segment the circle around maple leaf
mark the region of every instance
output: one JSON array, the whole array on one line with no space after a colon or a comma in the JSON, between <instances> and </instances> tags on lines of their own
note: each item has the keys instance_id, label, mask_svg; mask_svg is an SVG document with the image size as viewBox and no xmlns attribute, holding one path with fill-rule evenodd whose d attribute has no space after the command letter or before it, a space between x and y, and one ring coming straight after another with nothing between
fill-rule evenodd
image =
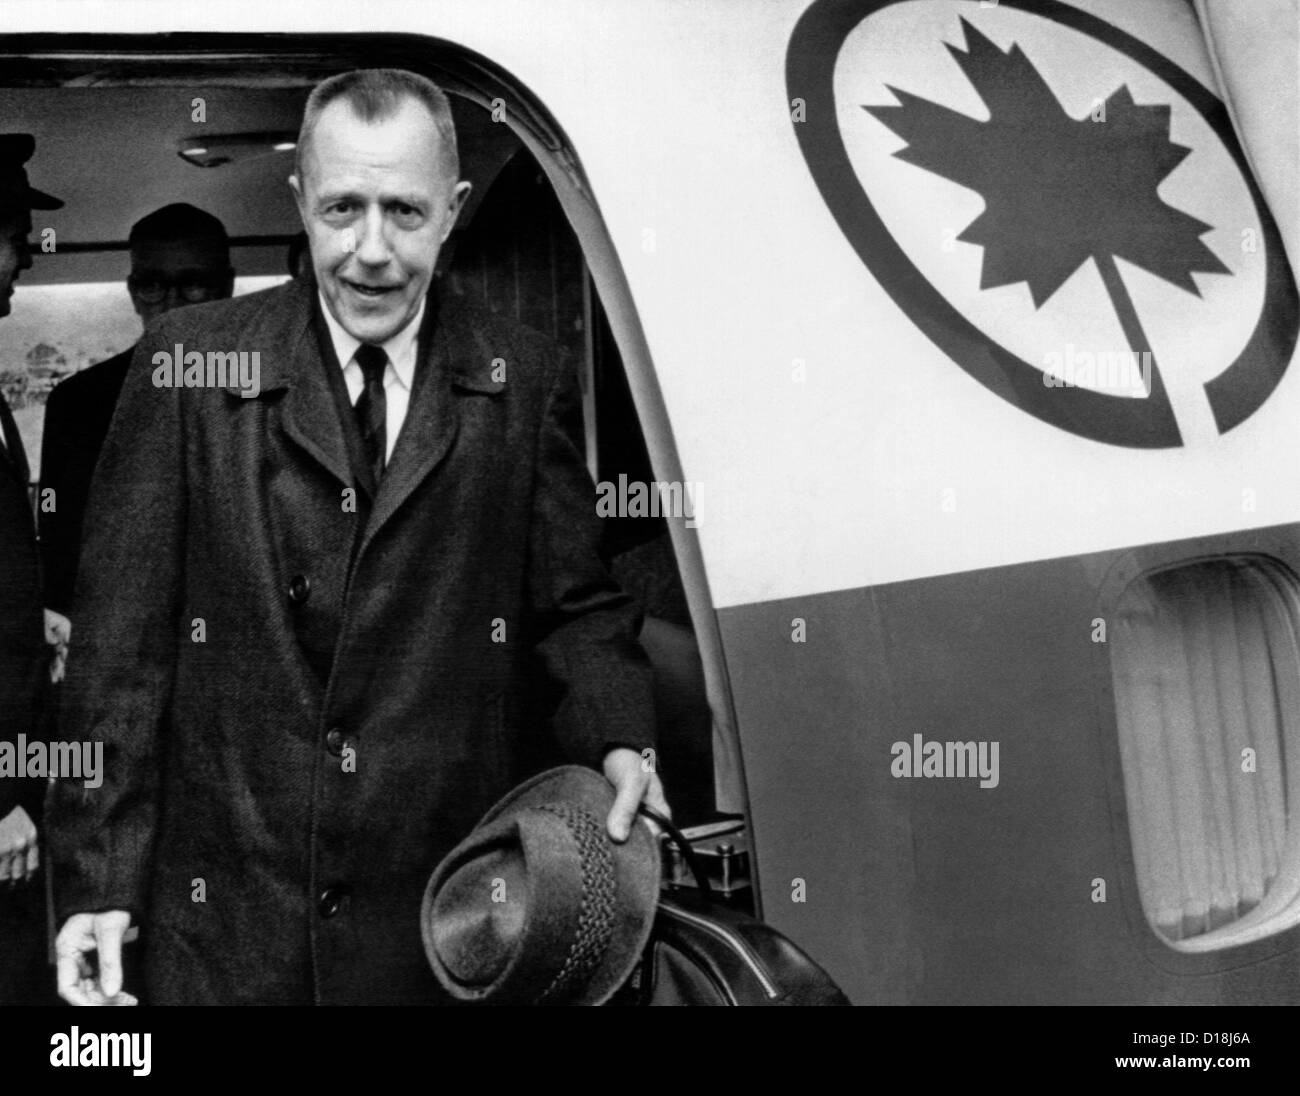
<instances>
[{"instance_id":1,"label":"circle around maple leaf","mask_svg":"<svg viewBox=\"0 0 1300 1096\"><path fill-rule=\"evenodd\" d=\"M1135 448L1154 449L1182 446L1182 438L1158 369L1153 370L1151 391L1145 399L1111 395L1080 387L1047 387L1043 372L990 338L948 300L915 265L893 237L862 186L851 163L839 125L833 86L835 64L845 39L865 18L887 7L917 0L818 0L803 13L790 38L786 69L788 97L805 101L804 119L792 121L800 148L826 204L860 259L914 324L975 380L1013 405L1055 427L1098 442ZM1300 332L1300 302L1278 231L1236 139L1224 104L1193 77L1144 42L1093 15L1054 0L1002 0L998 6L1041 17L1090 36L1148 69L1195 109L1224 145L1249 191L1262 230L1266 259L1264 304L1250 339L1234 361L1204 386L1221 435L1253 415L1278 385L1288 366ZM1125 293L1112 259L1097 264L1112 297Z\"/></svg>"}]
</instances>

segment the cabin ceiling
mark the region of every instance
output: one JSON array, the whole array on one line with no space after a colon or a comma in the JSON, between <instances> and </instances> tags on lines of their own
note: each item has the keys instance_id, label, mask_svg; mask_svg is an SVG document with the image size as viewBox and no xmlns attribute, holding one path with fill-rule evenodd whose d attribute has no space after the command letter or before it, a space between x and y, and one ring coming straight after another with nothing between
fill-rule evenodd
<instances>
[{"instance_id":1,"label":"cabin ceiling","mask_svg":"<svg viewBox=\"0 0 1300 1096\"><path fill-rule=\"evenodd\" d=\"M301 227L287 182L294 154L289 151L206 169L187 164L176 152L183 139L275 130L296 132L309 87L187 86L0 88L0 132L30 132L36 136L36 152L27 167L33 185L64 200L64 209L34 212L34 240L39 248L41 229L55 229L56 252L37 255L34 268L22 276L28 285L125 279L128 266L125 244L131 225L149 212L172 202L186 201L219 217L232 237L278 237L267 245L236 247L233 258L239 275L285 274L285 243ZM462 98L451 97L460 143L462 173L475 187L461 223L467 225L492 180L521 144L506 126L493 123L486 111ZM192 100L204 98L206 122L192 121ZM115 250L58 250L69 245L117 245Z\"/></svg>"}]
</instances>

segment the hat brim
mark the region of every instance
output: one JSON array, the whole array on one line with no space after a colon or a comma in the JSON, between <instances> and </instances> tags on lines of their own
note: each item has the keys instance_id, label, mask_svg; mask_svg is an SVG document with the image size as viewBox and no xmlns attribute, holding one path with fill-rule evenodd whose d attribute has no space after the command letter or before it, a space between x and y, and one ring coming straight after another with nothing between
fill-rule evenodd
<instances>
[{"instance_id":1,"label":"hat brim","mask_svg":"<svg viewBox=\"0 0 1300 1096\"><path fill-rule=\"evenodd\" d=\"M598 967L565 1002L577 1005L602 1005L627 981L649 942L658 900L661 878L661 862L658 842L648 827L637 819L627 840L620 845L610 841L616 880L616 923L607 949ZM579 766L561 766L538 775L518 786L489 810L475 827L475 831L445 858L430 878L421 908L422 935L431 965L446 989L461 999L469 999L446 977L432 947L431 918L437 889L445 874L445 867L462 858L479 840L484 828L525 810L550 804L565 804L589 811L604 823L615 801L615 792L607 780L594 770ZM481 1003L526 1003L499 1001L490 993L473 995Z\"/></svg>"},{"instance_id":2,"label":"hat brim","mask_svg":"<svg viewBox=\"0 0 1300 1096\"><path fill-rule=\"evenodd\" d=\"M26 189L26 203L29 209L48 210L56 210L62 208L65 203L61 200L34 188L29 185Z\"/></svg>"}]
</instances>

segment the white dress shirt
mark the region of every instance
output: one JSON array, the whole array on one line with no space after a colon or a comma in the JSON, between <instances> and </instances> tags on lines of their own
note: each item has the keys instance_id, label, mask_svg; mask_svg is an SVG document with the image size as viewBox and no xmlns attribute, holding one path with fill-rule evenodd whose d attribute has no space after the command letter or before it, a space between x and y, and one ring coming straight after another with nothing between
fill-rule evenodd
<instances>
[{"instance_id":1,"label":"white dress shirt","mask_svg":"<svg viewBox=\"0 0 1300 1096\"><path fill-rule=\"evenodd\" d=\"M386 442L385 465L391 460L395 444L407 413L416 363L417 339L425 305L422 301L418 312L408 324L381 345L389 357L384 374L386 410ZM355 359L355 353L361 342L346 331L333 316L318 289L321 308L326 321L337 358L342 367L350 401L354 407L364 388L364 374Z\"/></svg>"}]
</instances>

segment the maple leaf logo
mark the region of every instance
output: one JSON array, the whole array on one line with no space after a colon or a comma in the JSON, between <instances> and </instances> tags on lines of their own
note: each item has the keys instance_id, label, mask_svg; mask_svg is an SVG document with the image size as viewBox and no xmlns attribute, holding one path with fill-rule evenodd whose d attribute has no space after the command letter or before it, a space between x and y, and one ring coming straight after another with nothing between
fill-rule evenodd
<instances>
[{"instance_id":1,"label":"maple leaf logo","mask_svg":"<svg viewBox=\"0 0 1300 1096\"><path fill-rule=\"evenodd\" d=\"M1151 353L1138 316L1115 262L1117 256L1199 297L1193 273L1232 274L1200 238L1213 227L1163 202L1156 193L1159 185L1192 151L1170 141L1170 106L1136 104L1126 84L1110 94L1095 122L1091 112L1079 119L1070 117L1037 69L1017 44L1004 53L964 18L961 23L968 49L946 46L988 108L991 118L984 122L886 84L899 104L862 107L907 143L896 157L981 194L987 208L956 238L985 248L979 288L988 289L1024 281L1037 310L1090 258L1097 266L1132 352ZM1154 371L1153 387L1162 387Z\"/></svg>"}]
</instances>

